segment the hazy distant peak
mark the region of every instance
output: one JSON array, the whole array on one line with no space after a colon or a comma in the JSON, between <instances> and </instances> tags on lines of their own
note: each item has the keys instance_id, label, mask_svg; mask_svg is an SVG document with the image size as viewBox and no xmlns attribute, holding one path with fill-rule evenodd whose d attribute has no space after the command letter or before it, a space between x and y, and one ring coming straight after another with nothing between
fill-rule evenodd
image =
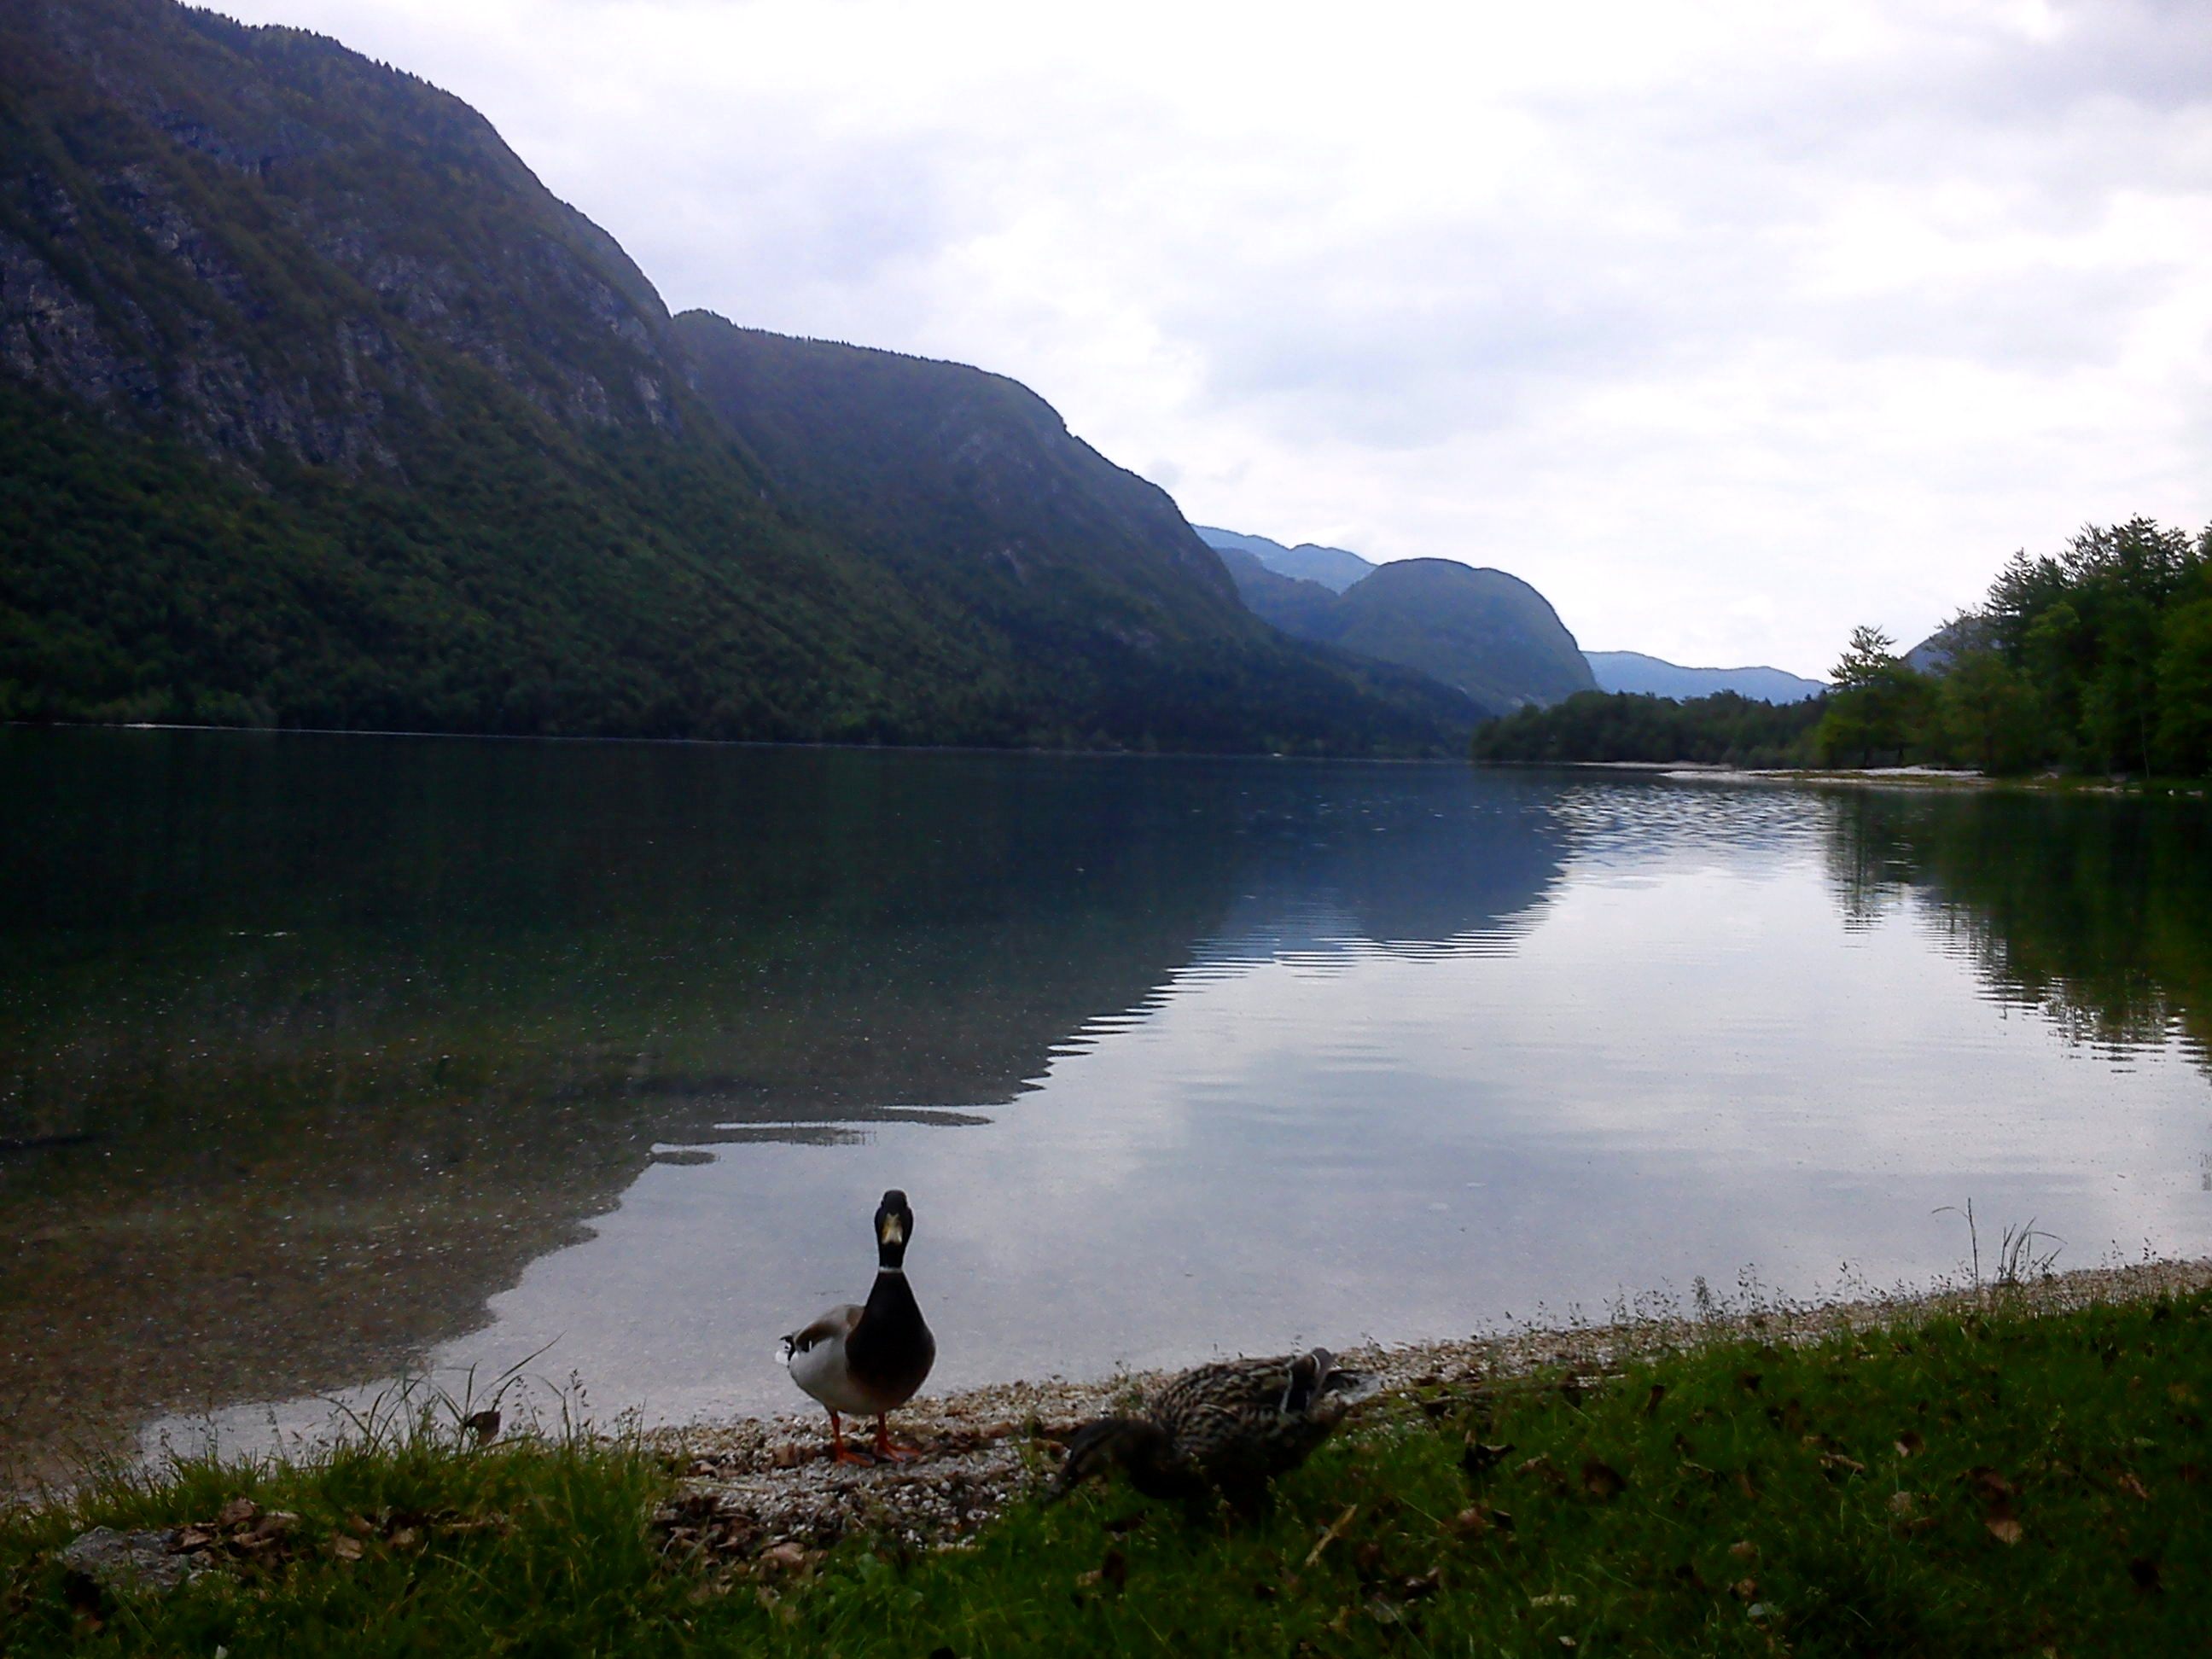
<instances>
[{"instance_id":1,"label":"hazy distant peak","mask_svg":"<svg viewBox=\"0 0 2212 1659\"><path fill-rule=\"evenodd\" d=\"M1346 550L1304 542L1291 548L1270 538L1202 526L1193 526L1198 536L1218 551L1231 548L1251 554L1270 570L1294 579L1314 581L1340 594L1376 569L1376 564Z\"/></svg>"},{"instance_id":2,"label":"hazy distant peak","mask_svg":"<svg viewBox=\"0 0 2212 1659\"><path fill-rule=\"evenodd\" d=\"M1957 614L1905 653L1903 660L1910 667L1923 673L1941 674L1948 672L1956 657L1969 652L1989 648L1990 632L1985 617L1970 611Z\"/></svg>"},{"instance_id":3,"label":"hazy distant peak","mask_svg":"<svg viewBox=\"0 0 2212 1659\"><path fill-rule=\"evenodd\" d=\"M1824 693L1827 685L1766 665L1731 668L1682 666L1640 652L1584 652L1600 689L1606 691L1647 694L1678 699L1702 697L1726 690L1750 698L1777 703L1798 701Z\"/></svg>"}]
</instances>

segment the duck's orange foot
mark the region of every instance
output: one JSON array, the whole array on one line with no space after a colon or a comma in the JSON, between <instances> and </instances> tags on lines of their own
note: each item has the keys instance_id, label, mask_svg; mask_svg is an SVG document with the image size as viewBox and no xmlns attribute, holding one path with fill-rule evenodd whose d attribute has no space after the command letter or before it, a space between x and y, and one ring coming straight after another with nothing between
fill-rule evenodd
<instances>
[{"instance_id":1,"label":"duck's orange foot","mask_svg":"<svg viewBox=\"0 0 2212 1659\"><path fill-rule=\"evenodd\" d=\"M913 1462L921 1455L919 1449L896 1444L890 1440L884 1420L879 1418L875 1441L875 1452L878 1458L894 1462Z\"/></svg>"},{"instance_id":2,"label":"duck's orange foot","mask_svg":"<svg viewBox=\"0 0 2212 1659\"><path fill-rule=\"evenodd\" d=\"M833 1410L830 1414L833 1437L831 1459L836 1463L872 1466L876 1460L865 1453L856 1451L848 1446L843 1438L839 1414ZM882 1426L879 1422L879 1437Z\"/></svg>"}]
</instances>

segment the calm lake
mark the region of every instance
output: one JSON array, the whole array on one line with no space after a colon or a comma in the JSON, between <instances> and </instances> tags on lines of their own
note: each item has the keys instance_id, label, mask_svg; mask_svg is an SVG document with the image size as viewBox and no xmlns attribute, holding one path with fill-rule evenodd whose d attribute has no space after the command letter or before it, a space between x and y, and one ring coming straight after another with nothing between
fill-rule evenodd
<instances>
[{"instance_id":1,"label":"calm lake","mask_svg":"<svg viewBox=\"0 0 2212 1659\"><path fill-rule=\"evenodd\" d=\"M776 1334L868 1285L876 1196L903 1186L918 1216L908 1267L940 1342L933 1388L1326 1343L1447 1336L1743 1282L1799 1297L1960 1272L1972 1200L1986 1260L2007 1223L2063 1238L2062 1267L2212 1248L2212 817L2203 803L1778 787L1426 766L17 729L0 747L0 1466L214 1421L234 1437L320 1423L334 1395L412 1369L580 1379L592 1413L665 1420L806 1406L772 1358Z\"/></svg>"}]
</instances>

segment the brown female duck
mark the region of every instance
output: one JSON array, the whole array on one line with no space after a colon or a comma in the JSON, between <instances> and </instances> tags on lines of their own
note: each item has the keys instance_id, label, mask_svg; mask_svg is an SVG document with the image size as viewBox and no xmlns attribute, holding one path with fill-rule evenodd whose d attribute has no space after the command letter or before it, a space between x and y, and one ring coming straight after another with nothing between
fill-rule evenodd
<instances>
[{"instance_id":1,"label":"brown female duck","mask_svg":"<svg viewBox=\"0 0 2212 1659\"><path fill-rule=\"evenodd\" d=\"M1050 1496L1061 1497L1089 1476L1119 1466L1140 1494L1196 1501L1215 1492L1243 1504L1260 1497L1269 1480L1297 1468L1335 1428L1352 1405L1374 1393L1377 1385L1366 1374L1339 1369L1328 1349L1316 1348L1297 1354L1222 1361L1195 1368L1170 1381L1147 1401L1141 1416L1109 1416L1088 1424L1073 1436Z\"/></svg>"}]
</instances>

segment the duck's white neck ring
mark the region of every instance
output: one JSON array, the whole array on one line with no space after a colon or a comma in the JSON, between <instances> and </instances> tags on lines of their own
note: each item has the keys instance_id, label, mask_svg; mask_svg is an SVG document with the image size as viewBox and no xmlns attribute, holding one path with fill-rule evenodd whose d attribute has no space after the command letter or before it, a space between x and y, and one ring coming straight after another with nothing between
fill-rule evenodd
<instances>
[{"instance_id":1,"label":"duck's white neck ring","mask_svg":"<svg viewBox=\"0 0 2212 1659\"><path fill-rule=\"evenodd\" d=\"M879 1264L878 1271L879 1274L884 1273L903 1275L903 1267L896 1267Z\"/></svg>"}]
</instances>

